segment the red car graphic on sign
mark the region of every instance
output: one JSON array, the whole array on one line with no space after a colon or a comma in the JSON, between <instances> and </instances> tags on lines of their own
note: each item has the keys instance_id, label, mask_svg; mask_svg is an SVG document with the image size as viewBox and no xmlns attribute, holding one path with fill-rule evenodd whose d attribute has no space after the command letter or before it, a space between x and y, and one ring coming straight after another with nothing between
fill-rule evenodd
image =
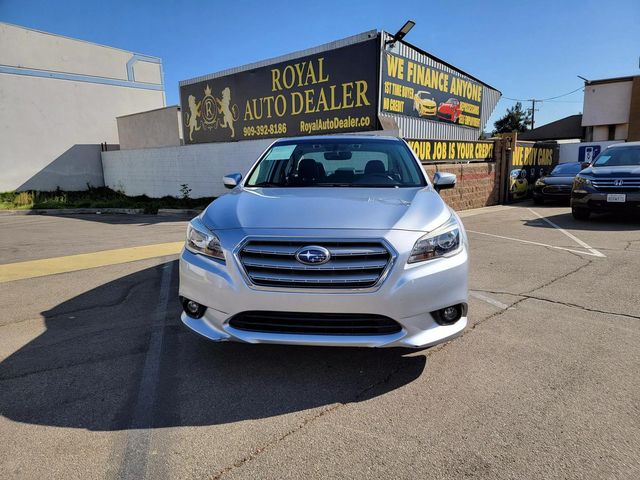
<instances>
[{"instance_id":1,"label":"red car graphic on sign","mask_svg":"<svg viewBox=\"0 0 640 480\"><path fill-rule=\"evenodd\" d=\"M461 114L460 101L454 98L450 98L445 102L440 103L437 112L437 117L442 120L449 121L453 123L457 122Z\"/></svg>"}]
</instances>

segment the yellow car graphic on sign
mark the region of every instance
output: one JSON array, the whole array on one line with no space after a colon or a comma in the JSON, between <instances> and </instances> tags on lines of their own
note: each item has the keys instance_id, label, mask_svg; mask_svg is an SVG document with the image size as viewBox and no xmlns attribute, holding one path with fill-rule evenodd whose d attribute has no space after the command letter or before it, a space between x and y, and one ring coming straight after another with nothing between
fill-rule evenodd
<instances>
[{"instance_id":1,"label":"yellow car graphic on sign","mask_svg":"<svg viewBox=\"0 0 640 480\"><path fill-rule=\"evenodd\" d=\"M509 188L512 199L517 199L526 197L528 192L528 188L527 171L524 169L513 169L510 173L510 188Z\"/></svg>"},{"instance_id":2,"label":"yellow car graphic on sign","mask_svg":"<svg viewBox=\"0 0 640 480\"><path fill-rule=\"evenodd\" d=\"M437 106L435 100L431 96L430 92L426 91L418 91L414 96L414 110L417 111L419 116L435 116Z\"/></svg>"}]
</instances>

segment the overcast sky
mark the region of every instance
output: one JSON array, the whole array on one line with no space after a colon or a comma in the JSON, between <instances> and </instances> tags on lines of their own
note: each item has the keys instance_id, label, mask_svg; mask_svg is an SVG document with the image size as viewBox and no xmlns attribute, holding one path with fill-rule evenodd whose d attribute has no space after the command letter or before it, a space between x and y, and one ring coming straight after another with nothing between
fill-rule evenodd
<instances>
[{"instance_id":1,"label":"overcast sky","mask_svg":"<svg viewBox=\"0 0 640 480\"><path fill-rule=\"evenodd\" d=\"M500 90L504 97L528 99L553 97L579 88L582 84L576 74L591 79L640 74L640 0L520 1L425 1L286 1L142 0L0 0L0 20L29 27L160 57L163 61L168 104L178 104L178 81L306 48L372 29L397 30L409 17L417 22L406 40L458 67ZM535 123L539 125L582 111L582 94L580 90L574 94L540 104ZM486 129L491 131L493 122L514 101L503 99L498 105Z\"/></svg>"}]
</instances>

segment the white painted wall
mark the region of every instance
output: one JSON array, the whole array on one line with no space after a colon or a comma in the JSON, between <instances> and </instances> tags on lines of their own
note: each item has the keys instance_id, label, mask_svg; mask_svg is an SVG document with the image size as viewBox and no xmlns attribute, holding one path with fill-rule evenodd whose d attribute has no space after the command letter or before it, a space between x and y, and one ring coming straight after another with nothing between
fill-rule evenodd
<instances>
[{"instance_id":1,"label":"white painted wall","mask_svg":"<svg viewBox=\"0 0 640 480\"><path fill-rule=\"evenodd\" d=\"M625 81L621 82L590 85L585 86L584 97L584 109L582 119L582 126L592 126L603 125L624 124L628 123L630 108L632 88L633 81Z\"/></svg>"},{"instance_id":2,"label":"white painted wall","mask_svg":"<svg viewBox=\"0 0 640 480\"><path fill-rule=\"evenodd\" d=\"M222 183L222 176L229 173L241 172L244 176L259 156L275 139L268 139L223 143L198 144L176 147L154 148L102 152L102 157L105 185L115 190L120 190L129 195L146 195L157 198L169 195L179 198L181 184L188 184L192 191L189 195L193 198L219 196L227 192Z\"/></svg>"},{"instance_id":3,"label":"white painted wall","mask_svg":"<svg viewBox=\"0 0 640 480\"><path fill-rule=\"evenodd\" d=\"M119 117L117 123L120 150L130 149L178 146L182 144L182 122L180 116L180 109L177 105Z\"/></svg>"},{"instance_id":4,"label":"white painted wall","mask_svg":"<svg viewBox=\"0 0 640 480\"><path fill-rule=\"evenodd\" d=\"M118 144L116 117L164 106L164 92L162 88L159 63L148 62L140 71L145 80L156 81L156 90L134 87L128 80L126 63L135 55L129 52L7 24L0 22L0 173L0 191L33 189L38 190L52 190L58 187L67 190L85 190L88 182L95 187L104 184L99 153L99 143ZM34 70L50 72L56 75L87 75L81 80L74 80L34 76ZM125 83L127 87L95 83L96 79L101 81L114 79ZM16 73L8 73L7 68L16 69Z\"/></svg>"},{"instance_id":5,"label":"white painted wall","mask_svg":"<svg viewBox=\"0 0 640 480\"><path fill-rule=\"evenodd\" d=\"M122 191L128 195L147 195L154 198L169 196L180 197L180 185L187 183L192 190L190 196L194 198L219 196L227 192L222 182L222 176L231 173L247 174L251 166L275 139L268 139L188 145L175 147L136 149L102 152L102 160L105 185L113 189ZM369 135L399 136L398 130L379 130L365 133Z\"/></svg>"},{"instance_id":6,"label":"white painted wall","mask_svg":"<svg viewBox=\"0 0 640 480\"><path fill-rule=\"evenodd\" d=\"M579 158L579 151L580 147L593 146L597 145L601 147L601 151L605 149L608 145L620 143L620 141L600 141L596 142L565 143L559 143L559 163L577 162Z\"/></svg>"}]
</instances>

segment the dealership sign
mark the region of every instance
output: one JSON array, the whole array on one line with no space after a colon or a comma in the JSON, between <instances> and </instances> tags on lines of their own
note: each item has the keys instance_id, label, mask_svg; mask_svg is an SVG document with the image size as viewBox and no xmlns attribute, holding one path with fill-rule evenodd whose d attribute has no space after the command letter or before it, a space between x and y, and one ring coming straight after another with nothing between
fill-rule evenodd
<instances>
[{"instance_id":1,"label":"dealership sign","mask_svg":"<svg viewBox=\"0 0 640 480\"><path fill-rule=\"evenodd\" d=\"M182 86L180 92L185 143L219 142L261 138L369 130L377 128L377 61L378 43L375 38L364 42L272 65Z\"/></svg>"},{"instance_id":2,"label":"dealership sign","mask_svg":"<svg viewBox=\"0 0 640 480\"><path fill-rule=\"evenodd\" d=\"M436 67L385 51L382 56L381 110L388 112L476 128L480 128L482 96L482 85L476 82Z\"/></svg>"},{"instance_id":3,"label":"dealership sign","mask_svg":"<svg viewBox=\"0 0 640 480\"><path fill-rule=\"evenodd\" d=\"M548 174L558 162L558 146L541 143L531 144L524 144L518 143L511 153L509 164L509 173L506 179L507 185L507 201L514 201L528 198L531 196L536 180Z\"/></svg>"}]
</instances>

